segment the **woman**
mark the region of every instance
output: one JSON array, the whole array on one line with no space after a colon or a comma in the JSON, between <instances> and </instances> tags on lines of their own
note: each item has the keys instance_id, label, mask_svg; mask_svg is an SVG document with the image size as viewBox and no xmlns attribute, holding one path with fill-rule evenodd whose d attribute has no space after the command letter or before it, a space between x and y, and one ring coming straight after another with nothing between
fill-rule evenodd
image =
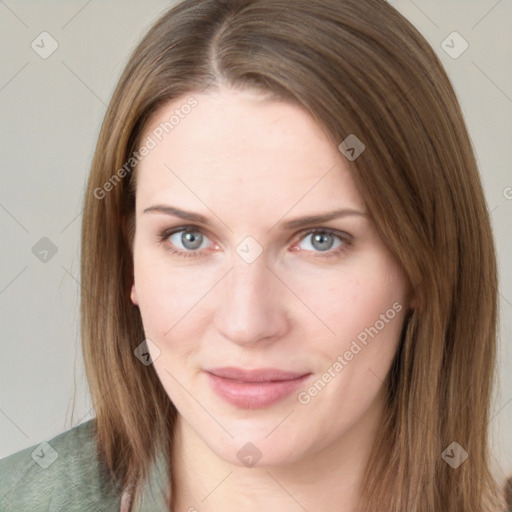
<instances>
[{"instance_id":1,"label":"woman","mask_svg":"<svg viewBox=\"0 0 512 512\"><path fill-rule=\"evenodd\" d=\"M497 284L495 255L488 213L469 136L451 83L431 47L408 21L383 0L186 0L169 10L151 29L131 57L110 102L100 134L85 196L82 237L82 336L84 357L96 418L54 439L40 450L41 460L52 454L56 461L43 471L23 459L33 448L1 461L12 477L4 487L5 503L29 503L35 511L50 480L57 488L49 497L72 509L207 511L211 510L432 511L493 511L503 509L490 468L487 428L494 370ZM64 481L75 486L74 497L65 497Z\"/></svg>"}]
</instances>

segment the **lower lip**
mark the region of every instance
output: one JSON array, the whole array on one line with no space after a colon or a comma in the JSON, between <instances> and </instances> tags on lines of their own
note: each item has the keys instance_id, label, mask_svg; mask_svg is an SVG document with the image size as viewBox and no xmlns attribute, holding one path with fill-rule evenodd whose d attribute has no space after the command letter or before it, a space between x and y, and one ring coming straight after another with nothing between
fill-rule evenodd
<instances>
[{"instance_id":1,"label":"lower lip","mask_svg":"<svg viewBox=\"0 0 512 512\"><path fill-rule=\"evenodd\" d=\"M210 384L215 392L223 399L230 404L242 409L255 409L267 407L283 399L298 389L311 374L308 374L294 379L278 381L256 382L245 382L221 377L207 372Z\"/></svg>"}]
</instances>

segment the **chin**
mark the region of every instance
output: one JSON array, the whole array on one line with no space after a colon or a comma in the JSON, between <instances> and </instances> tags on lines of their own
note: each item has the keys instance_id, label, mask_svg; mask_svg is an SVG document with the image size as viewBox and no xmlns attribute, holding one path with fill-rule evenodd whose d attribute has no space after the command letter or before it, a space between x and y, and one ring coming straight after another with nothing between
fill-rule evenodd
<instances>
[{"instance_id":1,"label":"chin","mask_svg":"<svg viewBox=\"0 0 512 512\"><path fill-rule=\"evenodd\" d=\"M218 457L231 464L241 467L263 467L284 466L295 462L308 454L312 448L310 435L303 438L295 438L290 434L290 430L278 432L279 427L275 428L286 414L279 416L278 420L272 422L272 427L268 428L268 422L265 422L265 426L248 426L246 421L236 427L229 422L225 424L226 428L233 436L224 435L221 440L203 438L207 443L212 451L216 453ZM305 432L304 427L296 427Z\"/></svg>"},{"instance_id":2,"label":"chin","mask_svg":"<svg viewBox=\"0 0 512 512\"><path fill-rule=\"evenodd\" d=\"M246 441L241 443L232 443L229 449L222 448L216 452L218 456L230 464L240 467L255 468L259 468L285 466L294 462L300 458L301 454L297 452L297 446L284 447L282 446L278 447L273 443L262 443Z\"/></svg>"}]
</instances>

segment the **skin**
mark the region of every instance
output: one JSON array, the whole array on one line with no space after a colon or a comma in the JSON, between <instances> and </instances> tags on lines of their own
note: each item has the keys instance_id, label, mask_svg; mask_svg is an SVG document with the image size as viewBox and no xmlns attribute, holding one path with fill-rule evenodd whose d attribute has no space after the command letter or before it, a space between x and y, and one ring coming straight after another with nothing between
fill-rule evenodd
<instances>
[{"instance_id":1,"label":"skin","mask_svg":"<svg viewBox=\"0 0 512 512\"><path fill-rule=\"evenodd\" d=\"M175 511L290 511L315 510L343 512L356 510L362 474L381 420L387 376L396 351L406 311L413 306L406 277L380 238L350 175L349 163L306 112L286 102L266 101L258 93L225 89L193 95L199 103L141 162L137 170L136 221L132 302L139 306L154 366L163 386L179 412L172 456ZM345 365L308 404L299 403L296 392L269 407L245 410L227 403L212 391L203 369L215 367L266 368L313 372L299 391L308 390L346 352L359 334L374 323L397 302L402 309ZM297 229L283 229L282 224L291 219L341 208L349 208L367 215L352 215ZM170 205L207 216L212 226L144 210L155 205ZM264 251L250 264L236 253L236 248L247 236L251 235ZM143 140L190 97L186 95L165 105L151 121ZM331 235L327 252L307 232L314 228L352 235L350 244ZM263 454L255 467L247 467L236 454L249 441ZM201 246L182 240L183 231L159 240L160 231L192 225ZM167 248L199 253L198 258L173 255Z\"/></svg>"}]
</instances>

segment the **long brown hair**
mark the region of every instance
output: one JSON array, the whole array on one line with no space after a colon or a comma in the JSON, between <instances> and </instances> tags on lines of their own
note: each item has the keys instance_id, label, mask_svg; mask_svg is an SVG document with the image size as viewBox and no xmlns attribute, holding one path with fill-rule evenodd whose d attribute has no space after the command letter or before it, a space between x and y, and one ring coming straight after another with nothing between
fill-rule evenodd
<instances>
[{"instance_id":1,"label":"long brown hair","mask_svg":"<svg viewBox=\"0 0 512 512\"><path fill-rule=\"evenodd\" d=\"M139 311L129 300L132 283L136 156L149 120L165 102L220 86L261 91L306 108L336 147L352 133L365 144L365 151L349 165L381 237L406 272L418 304L405 322L401 342L391 369L385 415L365 476L362 511L475 512L497 510L497 487L489 466L488 425L494 377L497 306L496 258L488 212L471 143L456 96L442 64L422 35L398 11L382 0L187 0L172 7L156 22L133 53L112 96L101 130L85 194L81 246L81 331L86 372L96 413L95 423L99 453L114 482L123 488L132 483L136 495L158 450L171 453L173 429L177 412L151 365L145 366L134 355L134 350L145 338ZM464 449L469 458L455 469L446 460Z\"/></svg>"}]
</instances>

